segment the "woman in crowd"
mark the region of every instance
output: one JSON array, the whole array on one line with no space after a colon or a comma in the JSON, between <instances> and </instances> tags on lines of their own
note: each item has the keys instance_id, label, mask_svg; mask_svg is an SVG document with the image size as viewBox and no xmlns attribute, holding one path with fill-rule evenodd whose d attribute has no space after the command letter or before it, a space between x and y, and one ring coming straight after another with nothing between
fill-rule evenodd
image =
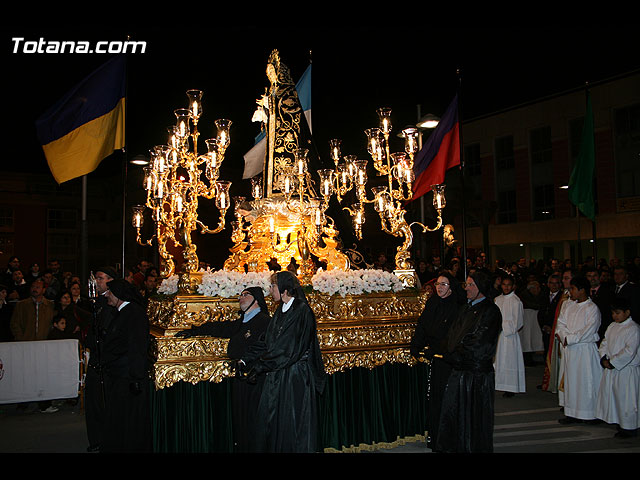
<instances>
[{"instance_id":1,"label":"woman in crowd","mask_svg":"<svg viewBox=\"0 0 640 480\"><path fill-rule=\"evenodd\" d=\"M416 358L423 357L431 361L429 372L428 429L427 446L434 450L436 444L442 398L451 369L449 365L442 360L441 356L446 350L445 342L447 333L451 324L456 320L460 306L464 304L466 296L464 291L458 281L448 271L443 271L437 278L435 283L436 295L432 295L427 301L424 309L418 320L410 346L411 354Z\"/></svg>"}]
</instances>

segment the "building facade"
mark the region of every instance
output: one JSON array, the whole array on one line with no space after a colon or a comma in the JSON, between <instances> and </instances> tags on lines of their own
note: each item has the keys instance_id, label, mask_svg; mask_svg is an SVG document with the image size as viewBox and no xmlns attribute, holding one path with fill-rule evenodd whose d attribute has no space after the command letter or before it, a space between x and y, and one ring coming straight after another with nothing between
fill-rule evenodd
<instances>
[{"instance_id":1,"label":"building facade","mask_svg":"<svg viewBox=\"0 0 640 480\"><path fill-rule=\"evenodd\" d=\"M569 200L567 186L579 150L586 107L586 88L569 92L464 122L463 133L467 203L467 248L486 251L491 259L513 261L523 257L530 259L570 259L576 264L588 256L609 259L631 260L640 254L640 72L589 85L594 119L595 141L595 170L594 193L596 204L596 221L592 221L577 212Z\"/></svg>"}]
</instances>

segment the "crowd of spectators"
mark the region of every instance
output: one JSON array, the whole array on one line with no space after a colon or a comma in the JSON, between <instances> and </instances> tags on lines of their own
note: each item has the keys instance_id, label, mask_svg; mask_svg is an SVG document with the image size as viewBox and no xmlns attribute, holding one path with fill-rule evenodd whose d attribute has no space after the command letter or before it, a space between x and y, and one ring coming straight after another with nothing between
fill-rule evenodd
<instances>
[{"instance_id":1,"label":"crowd of spectators","mask_svg":"<svg viewBox=\"0 0 640 480\"><path fill-rule=\"evenodd\" d=\"M36 340L76 338L82 343L86 337L92 318L92 304L87 296L88 284L75 273L63 270L59 261L55 259L48 262L46 269L36 262L25 268L17 256L12 256L0 275L0 341L4 342L21 340L26 341ZM147 298L155 292L159 283L158 270L149 262L142 260L134 268L125 270L125 279L136 286L142 295ZM37 308L19 308L21 303L30 307L33 303ZM38 332L29 326L35 321ZM27 312L21 315L21 310Z\"/></svg>"},{"instance_id":2,"label":"crowd of spectators","mask_svg":"<svg viewBox=\"0 0 640 480\"><path fill-rule=\"evenodd\" d=\"M482 271L492 277L494 286L494 297L502 293L499 287L503 278L509 276L515 280L515 290L522 301L530 305L537 305L536 300L549 294L549 279L555 277L561 280L566 271L570 277L583 276L587 278L591 285L590 295L603 313L603 333L610 322L610 303L614 295L619 294L628 299L632 308L632 316L636 319L640 319L638 310L640 299L640 255L622 262L619 258L613 258L608 261L603 258L596 262L594 258L588 255L583 262L575 264L569 259L530 260L529 262L523 257L511 262L499 258L490 265L485 254L481 253L472 258L467 258L467 274L476 270ZM433 291L433 283L439 271L447 271L462 283L465 281L462 260L458 257L454 257L442 266L438 255L429 259L420 259L415 262L420 289ZM568 283L562 288L568 288Z\"/></svg>"}]
</instances>

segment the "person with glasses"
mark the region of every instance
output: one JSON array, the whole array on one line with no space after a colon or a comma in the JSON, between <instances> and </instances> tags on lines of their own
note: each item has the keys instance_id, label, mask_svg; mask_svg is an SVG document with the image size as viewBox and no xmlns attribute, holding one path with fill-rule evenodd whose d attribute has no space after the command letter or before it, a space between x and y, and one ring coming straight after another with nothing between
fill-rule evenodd
<instances>
[{"instance_id":1,"label":"person with glasses","mask_svg":"<svg viewBox=\"0 0 640 480\"><path fill-rule=\"evenodd\" d=\"M240 294L238 298L240 309L238 319L230 321L213 321L178 332L175 336L179 338L188 338L198 336L206 336L224 338L228 338L227 355L232 360L239 361L251 346L258 342L264 334L271 319L267 304L261 287L247 287ZM236 368L236 377L232 379L232 410L234 445L234 452L252 452L251 442L255 434L257 407L264 377L257 377L249 381L240 374L241 369Z\"/></svg>"},{"instance_id":2,"label":"person with glasses","mask_svg":"<svg viewBox=\"0 0 640 480\"><path fill-rule=\"evenodd\" d=\"M452 367L442 360L441 356L445 351L445 343L450 325L456 320L460 306L464 304L466 296L460 283L449 272L445 271L438 275L434 284L436 294L429 297L419 318L410 345L410 352L417 359L424 358L430 362L429 373L429 382L427 440L427 446L433 450L437 444L438 429L440 418L440 408L447 381Z\"/></svg>"},{"instance_id":3,"label":"person with glasses","mask_svg":"<svg viewBox=\"0 0 640 480\"><path fill-rule=\"evenodd\" d=\"M462 306L455 321L448 332L445 352L442 359L452 367L443 398L436 450L443 452L461 453L480 452L493 452L493 446L495 378L493 361L503 318L498 307L489 297L491 278L483 272L477 271L469 274L465 284L467 304Z\"/></svg>"},{"instance_id":4,"label":"person with glasses","mask_svg":"<svg viewBox=\"0 0 640 480\"><path fill-rule=\"evenodd\" d=\"M317 334L316 319L296 276L288 271L280 271L271 276L271 296L279 304L268 327L263 340L257 343L240 359L248 378L265 378L258 406L259 422L255 438L257 452L311 453L317 451L318 423L318 397L324 389L326 377Z\"/></svg>"}]
</instances>

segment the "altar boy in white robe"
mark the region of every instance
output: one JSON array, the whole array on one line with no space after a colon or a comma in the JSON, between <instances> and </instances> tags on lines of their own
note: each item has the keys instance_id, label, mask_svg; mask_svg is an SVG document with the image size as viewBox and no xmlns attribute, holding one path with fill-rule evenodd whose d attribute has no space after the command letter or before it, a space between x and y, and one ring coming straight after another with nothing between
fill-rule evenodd
<instances>
[{"instance_id":1,"label":"altar boy in white robe","mask_svg":"<svg viewBox=\"0 0 640 480\"><path fill-rule=\"evenodd\" d=\"M524 311L522 302L515 292L515 283L513 277L505 276L501 282L502 294L496 297L495 302L502 314L502 329L498 341L494 365L495 373L495 390L504 392L503 396L510 397L517 393L522 393L526 392L524 360L519 333L524 324Z\"/></svg>"},{"instance_id":2,"label":"altar boy in white robe","mask_svg":"<svg viewBox=\"0 0 640 480\"><path fill-rule=\"evenodd\" d=\"M561 311L558 317L556 333L564 359L564 371L559 386L564 392L564 398L563 402L565 417L558 421L563 424L578 423L596 421L596 401L602 373L599 360L598 348L596 343L599 339L598 332L601 321L600 311L596 304L589 298L590 284L586 277L579 276L572 278L570 285L570 294L573 301L568 303Z\"/></svg>"},{"instance_id":3,"label":"altar boy in white robe","mask_svg":"<svg viewBox=\"0 0 640 480\"><path fill-rule=\"evenodd\" d=\"M627 299L619 298L614 300L611 306L613 322L607 328L604 338L599 347L600 361L603 368L603 372L598 394L596 412L598 418L610 424L617 424L619 429L615 436L624 438L636 436L640 425L640 325L631 318L630 306Z\"/></svg>"}]
</instances>

